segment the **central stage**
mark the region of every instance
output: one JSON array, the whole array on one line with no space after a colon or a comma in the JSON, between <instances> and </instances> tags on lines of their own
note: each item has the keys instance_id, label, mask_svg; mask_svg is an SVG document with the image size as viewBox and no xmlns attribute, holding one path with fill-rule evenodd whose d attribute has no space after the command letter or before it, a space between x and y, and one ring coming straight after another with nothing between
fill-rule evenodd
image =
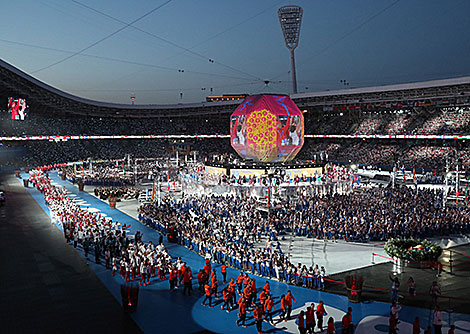
<instances>
[{"instance_id":1,"label":"central stage","mask_svg":"<svg viewBox=\"0 0 470 334\"><path fill-rule=\"evenodd\" d=\"M321 176L324 172L325 163L308 162L302 163L263 163L251 161L236 161L233 163L225 163L209 162L205 164L206 173L211 174L216 174L225 175L231 177L233 176L237 178L242 177L246 177L281 176L283 177L288 176L290 180L299 177L305 177L310 178L316 175Z\"/></svg>"}]
</instances>

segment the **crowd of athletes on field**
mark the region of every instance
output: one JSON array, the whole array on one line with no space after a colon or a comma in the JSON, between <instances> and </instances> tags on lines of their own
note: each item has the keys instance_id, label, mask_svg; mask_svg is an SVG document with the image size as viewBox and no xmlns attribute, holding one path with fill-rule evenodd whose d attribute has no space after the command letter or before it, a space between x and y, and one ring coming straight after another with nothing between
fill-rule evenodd
<instances>
[{"instance_id":1,"label":"crowd of athletes on field","mask_svg":"<svg viewBox=\"0 0 470 334\"><path fill-rule=\"evenodd\" d=\"M50 210L53 221L62 225L64 236L67 242L75 247L81 247L87 260L94 260L98 265L103 263L113 276L120 275L124 282L137 282L142 286L168 279L170 293L181 287L183 294L191 295L195 280L199 285L199 290L205 297L202 304L211 307L219 305L228 312L238 312L238 319L235 325L247 327L254 320L258 332L262 332L262 320L268 321L275 326L273 316L280 315L279 322L292 319L292 307L296 301L290 290L280 296L276 296L271 293L269 281L260 289L256 287L256 282L248 272L271 277L277 277L266 264L271 262L269 258L275 256L277 246L269 240L265 250L253 251L252 263L235 255L230 259L221 255L221 248L210 247L210 241L197 243L206 258L204 268L192 269L182 258L174 259L162 243L163 236L157 245L142 241L142 235L139 231L131 239L127 233L128 227L103 216L98 212L91 212L77 204L68 197L65 188L54 185L43 171L32 170L29 178L33 185L44 195L44 199ZM306 311L296 315L299 329L307 328L313 331L315 327L321 330L328 328L328 333L333 333L335 329L334 319L330 317L324 324L323 318L327 313L324 305L321 301L317 306L311 304ZM278 277L296 284L319 289L325 289L324 277L326 273L324 268L308 268L299 266L288 270L285 278ZM239 244L242 251L251 241L252 237L259 238L265 231L255 226L257 233L253 234L243 226L243 232L236 234L233 241ZM353 329L352 310L348 308L348 312L341 320L341 325L345 332ZM171 216L175 218L176 208L194 204L196 199L186 198L171 210ZM235 266L241 270L238 277L227 277L227 264ZM240 199L232 198L239 203L237 209L244 209L245 203ZM165 198L164 205L170 208L173 199ZM211 264L221 263L220 274ZM211 225L207 219L199 223L206 226ZM298 276L296 272L303 273L304 277ZM239 260L240 266L234 263ZM277 236L273 230L272 236Z\"/></svg>"},{"instance_id":2,"label":"crowd of athletes on field","mask_svg":"<svg viewBox=\"0 0 470 334\"><path fill-rule=\"evenodd\" d=\"M470 227L470 210L466 207L441 207L442 193L434 190L423 190L417 193L412 188L400 187L393 189L377 188L366 192L303 197L293 200L283 200L279 209L266 216L256 209L258 204L255 198L239 196L207 196L187 195L179 199L165 197L161 204L143 204L139 209L139 220L166 235L173 236L175 241L205 257L205 267L192 269L181 258L173 259L161 242L157 245L142 242L142 235L138 232L131 240L126 234L127 227L79 206L68 197L64 188L53 185L43 172L35 170L30 173L30 180L44 196L45 202L49 206L53 220L62 223L65 239L76 248L80 244L87 259L93 250L95 263L103 262L113 275L120 275L125 282L135 281L144 286L155 280L166 280L168 275L170 292L183 287L183 294L191 294L194 280L198 281L201 293L206 296L202 304L213 307L213 300L228 312L238 309L238 325L246 325L246 319L253 319L260 333L263 319L274 324L275 304L279 303L281 321L291 319L291 311L295 298L289 291L280 297L271 295L268 280L262 289L257 289L255 282L248 276L254 274L309 288L328 289L325 268L291 263L287 254L283 253L279 241L285 233L292 232L298 235L334 241L338 239L349 241L387 240L392 237L415 237L422 238L440 235L469 233ZM321 304L301 312L297 319L301 332L310 327L323 328L323 317L326 313ZM353 328L351 310L342 318L342 327L346 333ZM392 303L390 319L392 328L396 326L399 310ZM226 265L240 270L240 277L226 277ZM211 263L222 264L220 275L211 267ZM262 239L265 245L259 246Z\"/></svg>"},{"instance_id":3,"label":"crowd of athletes on field","mask_svg":"<svg viewBox=\"0 0 470 334\"><path fill-rule=\"evenodd\" d=\"M237 257L240 263L255 263L259 260L268 262L263 265L272 269L265 271L278 278L287 279L281 275L287 270L301 275L300 269L293 264L288 263L277 243L284 234L292 231L298 235L323 239L354 241L387 240L393 237L409 237L424 238L454 234L462 234L470 232L470 211L467 206L442 208L442 192L433 190L424 190L417 192L411 187L400 187L395 189L376 188L363 192L352 192L345 194L323 194L316 196L302 197L296 200L287 201L283 200L279 210L275 210L270 217L262 216L256 208L260 205L254 198L234 196L204 196L186 195L183 199L164 203L160 206L156 204L144 204L139 210L142 220L146 223L166 232L174 225L178 234L179 241L200 253L211 249L219 253L218 258ZM262 238L267 241L265 249L256 249L253 245Z\"/></svg>"}]
</instances>

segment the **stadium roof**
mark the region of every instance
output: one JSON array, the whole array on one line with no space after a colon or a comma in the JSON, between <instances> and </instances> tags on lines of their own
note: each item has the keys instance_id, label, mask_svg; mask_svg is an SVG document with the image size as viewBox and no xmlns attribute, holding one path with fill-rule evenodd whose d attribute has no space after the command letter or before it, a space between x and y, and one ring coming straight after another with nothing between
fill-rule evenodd
<instances>
[{"instance_id":1,"label":"stadium roof","mask_svg":"<svg viewBox=\"0 0 470 334\"><path fill-rule=\"evenodd\" d=\"M67 93L38 80L0 59L0 94L4 101L11 96L19 98L25 98L29 106L34 108L35 112L50 112L97 116L130 117L172 117L209 114L216 114L225 111L231 111L239 104L233 101L209 102L186 104L162 105L139 105L117 104L86 99Z\"/></svg>"},{"instance_id":2,"label":"stadium roof","mask_svg":"<svg viewBox=\"0 0 470 334\"><path fill-rule=\"evenodd\" d=\"M337 90L316 92L309 92L291 95L291 98L301 107L329 106L336 105L366 104L395 103L401 102L402 103L418 101L433 101L445 99L465 99L467 104L470 94L470 75L464 77L400 84L378 86Z\"/></svg>"},{"instance_id":3,"label":"stadium roof","mask_svg":"<svg viewBox=\"0 0 470 334\"><path fill-rule=\"evenodd\" d=\"M6 105L6 98L10 96L27 99L29 107L34 109L35 113L50 113L107 117L175 117L196 116L231 113L241 101L206 102L187 104L161 105L139 105L117 104L86 99L67 93L38 80L15 67L0 59L0 96ZM421 100L429 100L441 98L470 98L470 76L458 78L392 85L303 93L292 95L293 100L301 107L316 107L347 104L414 101Z\"/></svg>"}]
</instances>

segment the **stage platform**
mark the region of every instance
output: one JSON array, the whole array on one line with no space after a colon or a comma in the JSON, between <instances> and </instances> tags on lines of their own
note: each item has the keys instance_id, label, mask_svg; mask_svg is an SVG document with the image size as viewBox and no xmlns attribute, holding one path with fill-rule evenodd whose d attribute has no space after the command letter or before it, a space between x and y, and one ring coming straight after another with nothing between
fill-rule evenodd
<instances>
[{"instance_id":1,"label":"stage platform","mask_svg":"<svg viewBox=\"0 0 470 334\"><path fill-rule=\"evenodd\" d=\"M205 164L207 173L218 174L224 174L228 176L233 176L237 177L244 176L258 176L256 177L265 176L274 176L289 175L293 178L296 176L314 176L315 174L319 175L323 174L325 163L306 162L302 163L285 162L281 163L267 163L248 161L237 161L233 163L224 163L208 162Z\"/></svg>"}]
</instances>

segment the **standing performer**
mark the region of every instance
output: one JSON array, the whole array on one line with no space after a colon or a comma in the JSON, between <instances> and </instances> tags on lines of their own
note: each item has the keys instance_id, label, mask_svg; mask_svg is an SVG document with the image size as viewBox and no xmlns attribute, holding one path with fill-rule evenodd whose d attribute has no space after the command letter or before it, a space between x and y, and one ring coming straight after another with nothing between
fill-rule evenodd
<instances>
[{"instance_id":1,"label":"standing performer","mask_svg":"<svg viewBox=\"0 0 470 334\"><path fill-rule=\"evenodd\" d=\"M226 263L222 264L221 268L221 272L223 277L223 283L226 283L227 267L225 264Z\"/></svg>"},{"instance_id":2,"label":"standing performer","mask_svg":"<svg viewBox=\"0 0 470 334\"><path fill-rule=\"evenodd\" d=\"M185 270L183 276L183 281L184 285L183 294L187 293L185 292L187 291L189 296L191 296L192 286L192 274L191 269L188 265Z\"/></svg>"},{"instance_id":3,"label":"standing performer","mask_svg":"<svg viewBox=\"0 0 470 334\"><path fill-rule=\"evenodd\" d=\"M244 280L244 276L242 272L241 271L238 277L237 276L236 282L238 290L238 292L241 296L243 284Z\"/></svg>"},{"instance_id":4,"label":"standing performer","mask_svg":"<svg viewBox=\"0 0 470 334\"><path fill-rule=\"evenodd\" d=\"M306 333L307 331L311 334L315 333L314 332L315 324L315 306L313 302L307 309L306 316Z\"/></svg>"},{"instance_id":5,"label":"standing performer","mask_svg":"<svg viewBox=\"0 0 470 334\"><path fill-rule=\"evenodd\" d=\"M287 308L287 319L289 320L291 316L292 306L292 300L296 303L297 303L296 300L292 294L290 290L288 290L288 292L286 296L285 297L285 304Z\"/></svg>"},{"instance_id":6,"label":"standing performer","mask_svg":"<svg viewBox=\"0 0 470 334\"><path fill-rule=\"evenodd\" d=\"M208 299L209 303L209 307L213 307L211 303L212 301L212 295L211 288L207 283L204 288L205 290L205 297L202 303L203 306L207 305L205 303Z\"/></svg>"},{"instance_id":7,"label":"standing performer","mask_svg":"<svg viewBox=\"0 0 470 334\"><path fill-rule=\"evenodd\" d=\"M171 269L169 279L170 287L170 291L174 291L176 285L177 277L177 271L175 267L173 266Z\"/></svg>"},{"instance_id":8,"label":"standing performer","mask_svg":"<svg viewBox=\"0 0 470 334\"><path fill-rule=\"evenodd\" d=\"M240 324L241 321L243 325L245 328L246 326L245 322L246 320L246 315L247 309L245 297L241 296L238 301L238 306L239 312L238 314L239 318L236 323L238 327Z\"/></svg>"},{"instance_id":9,"label":"standing performer","mask_svg":"<svg viewBox=\"0 0 470 334\"><path fill-rule=\"evenodd\" d=\"M106 269L110 269L110 262L111 254L109 248L106 248L105 253L105 265Z\"/></svg>"},{"instance_id":10,"label":"standing performer","mask_svg":"<svg viewBox=\"0 0 470 334\"><path fill-rule=\"evenodd\" d=\"M273 312L275 308L274 303L270 295L269 294L264 305L265 316L265 320L269 322L274 325L274 324L272 316L272 312Z\"/></svg>"},{"instance_id":11,"label":"standing performer","mask_svg":"<svg viewBox=\"0 0 470 334\"><path fill-rule=\"evenodd\" d=\"M285 295L282 295L281 297L280 304L281 312L280 317L280 321L284 321L285 322L287 321L286 316L287 311L286 304Z\"/></svg>"},{"instance_id":12,"label":"standing performer","mask_svg":"<svg viewBox=\"0 0 470 334\"><path fill-rule=\"evenodd\" d=\"M115 276L117 270L117 266L116 259L114 256L112 259L112 275Z\"/></svg>"},{"instance_id":13,"label":"standing performer","mask_svg":"<svg viewBox=\"0 0 470 334\"><path fill-rule=\"evenodd\" d=\"M327 316L326 309L325 311L323 300L321 300L317 307L316 313L318 321L318 327L320 331L323 331L323 318L326 314Z\"/></svg>"},{"instance_id":14,"label":"standing performer","mask_svg":"<svg viewBox=\"0 0 470 334\"><path fill-rule=\"evenodd\" d=\"M258 334L261 334L262 332L262 328L263 310L261 304L258 304L253 311L253 316L255 320L257 329L258 330Z\"/></svg>"}]
</instances>

